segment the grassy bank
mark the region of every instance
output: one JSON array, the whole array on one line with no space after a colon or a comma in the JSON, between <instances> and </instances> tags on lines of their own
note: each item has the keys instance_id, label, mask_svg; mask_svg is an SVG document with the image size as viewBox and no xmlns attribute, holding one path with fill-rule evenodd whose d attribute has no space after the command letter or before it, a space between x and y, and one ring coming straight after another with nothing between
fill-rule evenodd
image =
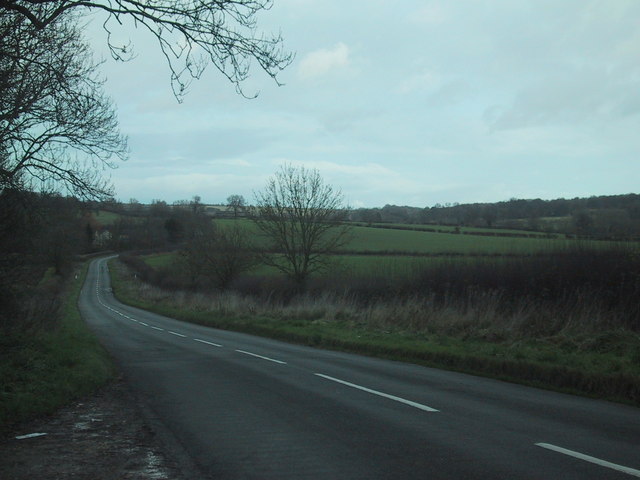
<instances>
[{"instance_id":1,"label":"grassy bank","mask_svg":"<svg viewBox=\"0 0 640 480\"><path fill-rule=\"evenodd\" d=\"M58 320L49 319L49 324L24 332L15 331L0 334L0 432L6 431L13 425L37 416L51 413L74 399L91 392L108 381L114 374L113 366L107 354L83 321L77 306L77 300L86 275L88 263L81 267L78 278L72 279L62 294L62 301Z\"/></svg>"},{"instance_id":2,"label":"grassy bank","mask_svg":"<svg viewBox=\"0 0 640 480\"><path fill-rule=\"evenodd\" d=\"M291 299L266 301L262 297L229 293L195 293L163 290L138 281L120 262L113 262L111 270L115 294L121 301L185 321L226 329L266 336L299 343L366 354L498 378L526 384L640 405L640 334L619 325L608 325L606 305L600 310L592 303L566 305L566 311L556 310L551 318L545 303L532 303L528 298L507 313L502 310L502 299L481 294L476 298L467 297L465 303L456 299L434 302L432 297L388 299L363 304L350 295L333 293L301 296Z\"/></svg>"}]
</instances>

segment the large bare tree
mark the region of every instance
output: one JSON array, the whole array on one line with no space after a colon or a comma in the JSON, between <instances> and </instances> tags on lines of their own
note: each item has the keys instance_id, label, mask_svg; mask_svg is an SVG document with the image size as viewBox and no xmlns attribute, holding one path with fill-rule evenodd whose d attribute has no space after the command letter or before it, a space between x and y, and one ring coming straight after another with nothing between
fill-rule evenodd
<instances>
[{"instance_id":1,"label":"large bare tree","mask_svg":"<svg viewBox=\"0 0 640 480\"><path fill-rule=\"evenodd\" d=\"M127 154L126 139L119 133L117 118L111 102L102 91L102 82L97 73L98 64L93 61L90 49L82 39L76 20L72 15L61 16L55 24L44 30L34 30L23 16L5 11L0 14L0 191L9 188L29 188L34 180L41 180L47 189L64 190L84 198L103 197L111 192L109 184L102 179L102 169L114 166L113 159L124 159Z\"/></svg>"},{"instance_id":2,"label":"large bare tree","mask_svg":"<svg viewBox=\"0 0 640 480\"><path fill-rule=\"evenodd\" d=\"M167 61L171 72L171 81L175 96L180 99L191 78L199 78L208 64L212 64L235 85L238 92L242 93L241 83L247 78L252 61L256 61L268 75L276 80L277 73L291 63L293 55L282 50L282 39L279 34L268 36L257 33L257 13L271 8L273 0L158 0L148 1L126 0L0 0L0 9L17 13L27 18L36 29L43 29L55 23L59 17L71 10L103 12L106 16L103 24L112 56L123 61L131 57L131 45L116 44L112 36L114 29L128 24L145 30L154 37Z\"/></svg>"},{"instance_id":3,"label":"large bare tree","mask_svg":"<svg viewBox=\"0 0 640 480\"><path fill-rule=\"evenodd\" d=\"M255 206L252 217L258 228L271 243L269 250L277 255L264 255L264 261L289 276L302 288L311 273L327 268L329 256L348 241L349 225L344 222L347 212L342 192L325 183L317 170L287 165L282 167L268 182L265 189L255 194Z\"/></svg>"}]
</instances>

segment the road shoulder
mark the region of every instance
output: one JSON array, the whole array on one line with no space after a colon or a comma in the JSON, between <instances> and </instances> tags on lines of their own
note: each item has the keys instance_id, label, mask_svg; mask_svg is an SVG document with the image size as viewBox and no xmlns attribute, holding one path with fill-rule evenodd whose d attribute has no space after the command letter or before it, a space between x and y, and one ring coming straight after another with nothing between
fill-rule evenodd
<instances>
[{"instance_id":1,"label":"road shoulder","mask_svg":"<svg viewBox=\"0 0 640 480\"><path fill-rule=\"evenodd\" d=\"M157 434L149 419L122 378L119 378L92 395L61 409L53 415L37 419L18 426L11 434L0 440L0 478L19 480L46 478L64 479L134 479L187 480L183 466L163 437ZM46 435L35 436L19 440L14 437L33 433L46 433Z\"/></svg>"}]
</instances>

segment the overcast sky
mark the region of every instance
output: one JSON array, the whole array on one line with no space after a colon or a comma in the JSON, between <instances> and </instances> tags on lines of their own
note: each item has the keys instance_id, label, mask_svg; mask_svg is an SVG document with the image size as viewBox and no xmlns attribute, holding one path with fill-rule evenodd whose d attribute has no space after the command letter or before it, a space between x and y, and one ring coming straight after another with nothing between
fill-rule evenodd
<instances>
[{"instance_id":1,"label":"overcast sky","mask_svg":"<svg viewBox=\"0 0 640 480\"><path fill-rule=\"evenodd\" d=\"M236 94L232 85L212 69L192 86L182 105L177 103L170 88L168 68L152 40L133 30L118 33L132 39L138 58L123 65L110 59L104 48L105 39L96 20L86 29L94 47L105 59L106 90L117 106L122 132L130 137L130 159L111 174L118 198L126 202L133 197L145 203L157 198L168 202L200 195L205 203L223 203L230 194L242 194L249 201L283 162L317 168L328 182L341 188L350 206L412 205L421 207L448 202L492 202L513 198L553 198L639 192L640 172L640 2L636 0L587 1L583 0L422 1L418 0L275 0L274 8L258 16L259 27L266 32L282 32L285 48L297 53L295 61L279 78L286 86L279 87L255 65L244 89L249 94L259 90L259 97L250 101Z\"/></svg>"}]
</instances>

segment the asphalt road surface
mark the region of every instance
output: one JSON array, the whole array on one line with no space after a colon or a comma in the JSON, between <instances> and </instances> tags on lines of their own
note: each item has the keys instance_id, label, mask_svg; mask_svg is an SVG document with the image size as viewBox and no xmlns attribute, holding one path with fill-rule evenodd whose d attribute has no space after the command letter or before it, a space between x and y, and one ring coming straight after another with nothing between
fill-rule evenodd
<instances>
[{"instance_id":1,"label":"asphalt road surface","mask_svg":"<svg viewBox=\"0 0 640 480\"><path fill-rule=\"evenodd\" d=\"M146 410L156 419L157 427L193 470L192 477L207 479L413 479L625 479L640 477L640 409L419 366L306 347L184 323L121 304L112 296L105 258L92 262L79 303L83 316L114 357Z\"/></svg>"}]
</instances>

